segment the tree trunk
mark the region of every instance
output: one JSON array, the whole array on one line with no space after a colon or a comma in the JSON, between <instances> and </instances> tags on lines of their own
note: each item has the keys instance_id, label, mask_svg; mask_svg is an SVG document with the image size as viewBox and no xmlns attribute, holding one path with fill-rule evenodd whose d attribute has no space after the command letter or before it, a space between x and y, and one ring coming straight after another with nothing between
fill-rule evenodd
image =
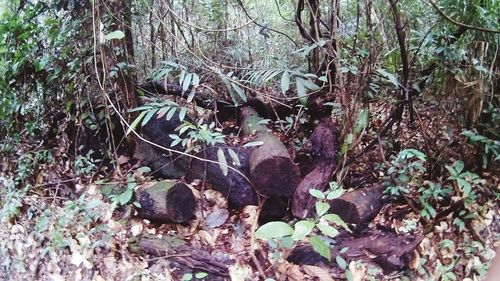
<instances>
[{"instance_id":1,"label":"tree trunk","mask_svg":"<svg viewBox=\"0 0 500 281\"><path fill-rule=\"evenodd\" d=\"M255 134L254 141L261 142L261 145L255 148L251 154L249 162L250 166L250 178L256 190L262 195L267 197L274 196L281 196L290 197L297 186L300 178L300 173L298 168L292 160L286 148L281 141L268 130L266 125L262 124L262 120L253 108L249 107L242 107L242 129L245 135Z\"/></svg>"}]
</instances>

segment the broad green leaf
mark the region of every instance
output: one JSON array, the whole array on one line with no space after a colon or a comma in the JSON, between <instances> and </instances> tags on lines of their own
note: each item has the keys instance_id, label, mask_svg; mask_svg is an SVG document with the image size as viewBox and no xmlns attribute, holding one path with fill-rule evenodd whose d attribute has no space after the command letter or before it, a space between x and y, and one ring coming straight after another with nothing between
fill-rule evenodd
<instances>
[{"instance_id":1,"label":"broad green leaf","mask_svg":"<svg viewBox=\"0 0 500 281\"><path fill-rule=\"evenodd\" d=\"M149 110L148 113L147 113L142 121L141 126L145 126L154 115L157 111L158 110L152 109L154 110Z\"/></svg>"},{"instance_id":2,"label":"broad green leaf","mask_svg":"<svg viewBox=\"0 0 500 281\"><path fill-rule=\"evenodd\" d=\"M454 167L446 165L445 166L445 167L448 171L450 173L451 177L455 177L459 174L455 171Z\"/></svg>"},{"instance_id":3,"label":"broad green leaf","mask_svg":"<svg viewBox=\"0 0 500 281\"><path fill-rule=\"evenodd\" d=\"M147 113L147 111L142 111L139 116L131 123L125 134L126 135L127 135L132 131L133 131L138 124L141 120Z\"/></svg>"},{"instance_id":4,"label":"broad green leaf","mask_svg":"<svg viewBox=\"0 0 500 281\"><path fill-rule=\"evenodd\" d=\"M398 88L399 87L399 83L397 77L393 74L386 71L382 69L377 69L376 71L384 77L392 84L393 84L394 88Z\"/></svg>"},{"instance_id":5,"label":"broad green leaf","mask_svg":"<svg viewBox=\"0 0 500 281\"><path fill-rule=\"evenodd\" d=\"M245 102L247 101L247 97L245 93L241 87L235 83L231 83L231 85L232 87L242 100Z\"/></svg>"},{"instance_id":6,"label":"broad green leaf","mask_svg":"<svg viewBox=\"0 0 500 281\"><path fill-rule=\"evenodd\" d=\"M303 81L305 88L306 88L312 91L316 91L321 89L321 87L320 87L309 79L307 79L303 80Z\"/></svg>"},{"instance_id":7,"label":"broad green leaf","mask_svg":"<svg viewBox=\"0 0 500 281\"><path fill-rule=\"evenodd\" d=\"M337 235L338 237L339 232L337 229L329 225L325 224L322 224L320 223L316 225L319 230L325 235L330 236L328 237L335 238Z\"/></svg>"},{"instance_id":8,"label":"broad green leaf","mask_svg":"<svg viewBox=\"0 0 500 281\"><path fill-rule=\"evenodd\" d=\"M298 222L294 225L295 229L293 235L292 234L292 239L297 241L300 240L304 239L306 236L310 234L313 229L315 225L314 221L304 220Z\"/></svg>"},{"instance_id":9,"label":"broad green leaf","mask_svg":"<svg viewBox=\"0 0 500 281\"><path fill-rule=\"evenodd\" d=\"M183 85L184 79L186 75L186 71L183 69L180 74L179 77L179 85Z\"/></svg>"},{"instance_id":10,"label":"broad green leaf","mask_svg":"<svg viewBox=\"0 0 500 281\"><path fill-rule=\"evenodd\" d=\"M322 216L330 209L330 205L328 203L324 202L317 202L315 205L317 215L321 217Z\"/></svg>"},{"instance_id":11,"label":"broad green leaf","mask_svg":"<svg viewBox=\"0 0 500 281\"><path fill-rule=\"evenodd\" d=\"M329 261L331 260L331 253L330 249L329 244L318 236L314 236L310 238L309 237L309 242L313 247L314 250L319 254L324 257Z\"/></svg>"},{"instance_id":12,"label":"broad green leaf","mask_svg":"<svg viewBox=\"0 0 500 281\"><path fill-rule=\"evenodd\" d=\"M108 40L118 39L122 39L126 36L125 35L122 31L118 30L109 33L105 35L105 39Z\"/></svg>"},{"instance_id":13,"label":"broad green leaf","mask_svg":"<svg viewBox=\"0 0 500 281\"><path fill-rule=\"evenodd\" d=\"M322 218L332 223L334 223L338 225L343 227L343 228L349 232L351 232L350 228L348 226L338 215L334 214L327 214L323 216L322 217Z\"/></svg>"},{"instance_id":14,"label":"broad green leaf","mask_svg":"<svg viewBox=\"0 0 500 281\"><path fill-rule=\"evenodd\" d=\"M289 90L290 84L290 73L288 71L284 71L282 76L281 79L281 90L283 94L287 94L285 93Z\"/></svg>"},{"instance_id":15,"label":"broad green leaf","mask_svg":"<svg viewBox=\"0 0 500 281\"><path fill-rule=\"evenodd\" d=\"M456 171L458 172L456 173L461 173L463 171L464 167L464 162L460 160L456 161L453 165L454 166Z\"/></svg>"},{"instance_id":16,"label":"broad green leaf","mask_svg":"<svg viewBox=\"0 0 500 281\"><path fill-rule=\"evenodd\" d=\"M198 86L200 81L200 80L199 76L195 73L192 73L192 80L191 84L194 86Z\"/></svg>"},{"instance_id":17,"label":"broad green leaf","mask_svg":"<svg viewBox=\"0 0 500 281\"><path fill-rule=\"evenodd\" d=\"M265 224L258 228L256 232L255 233L255 237L258 239L262 239L266 240L274 238L278 238L286 236L290 236L293 234L294 230L287 224L283 222L278 221L274 221Z\"/></svg>"},{"instance_id":18,"label":"broad green leaf","mask_svg":"<svg viewBox=\"0 0 500 281\"><path fill-rule=\"evenodd\" d=\"M132 199L133 193L133 189L127 189L125 192L121 193L119 197L119 201L121 205L125 205L127 203Z\"/></svg>"},{"instance_id":19,"label":"broad green leaf","mask_svg":"<svg viewBox=\"0 0 500 281\"><path fill-rule=\"evenodd\" d=\"M232 159L234 164L232 165L237 166L241 166L241 164L238 156L233 150L229 148L228 151L229 154Z\"/></svg>"},{"instance_id":20,"label":"broad green leaf","mask_svg":"<svg viewBox=\"0 0 500 281\"><path fill-rule=\"evenodd\" d=\"M310 189L309 191L310 195L311 195L316 198L321 199L325 199L325 196L320 190L316 189Z\"/></svg>"},{"instance_id":21,"label":"broad green leaf","mask_svg":"<svg viewBox=\"0 0 500 281\"><path fill-rule=\"evenodd\" d=\"M344 190L340 188L333 190L328 193L326 197L327 200L331 200L339 197L344 193Z\"/></svg>"},{"instance_id":22,"label":"broad green leaf","mask_svg":"<svg viewBox=\"0 0 500 281\"><path fill-rule=\"evenodd\" d=\"M177 108L173 107L168 111L168 113L166 115L166 120L169 121L170 121L175 113Z\"/></svg>"},{"instance_id":23,"label":"broad green leaf","mask_svg":"<svg viewBox=\"0 0 500 281\"><path fill-rule=\"evenodd\" d=\"M195 274L195 276L197 279L201 279L206 277L209 275L205 272L199 272Z\"/></svg>"},{"instance_id":24,"label":"broad green leaf","mask_svg":"<svg viewBox=\"0 0 500 281\"><path fill-rule=\"evenodd\" d=\"M228 168L227 163L224 152L223 151L220 147L217 152L218 162L224 176L227 176L228 174Z\"/></svg>"},{"instance_id":25,"label":"broad green leaf","mask_svg":"<svg viewBox=\"0 0 500 281\"><path fill-rule=\"evenodd\" d=\"M179 115L179 119L181 122L185 120L184 119L188 109L184 107L183 106L180 110Z\"/></svg>"},{"instance_id":26,"label":"broad green leaf","mask_svg":"<svg viewBox=\"0 0 500 281\"><path fill-rule=\"evenodd\" d=\"M346 270L348 265L347 264L346 260L342 257L339 255L337 255L336 258L336 262L339 266L341 269Z\"/></svg>"},{"instance_id":27,"label":"broad green leaf","mask_svg":"<svg viewBox=\"0 0 500 281\"><path fill-rule=\"evenodd\" d=\"M184 281L189 281L193 279L193 274L189 273L186 273L182 276L181 280Z\"/></svg>"},{"instance_id":28,"label":"broad green leaf","mask_svg":"<svg viewBox=\"0 0 500 281\"><path fill-rule=\"evenodd\" d=\"M354 130L355 134L359 134L368 124L369 117L369 113L368 109L364 108L359 113L357 119L355 123Z\"/></svg>"},{"instance_id":29,"label":"broad green leaf","mask_svg":"<svg viewBox=\"0 0 500 281\"><path fill-rule=\"evenodd\" d=\"M193 88L187 98L187 102L189 103L192 102L193 99L195 95L195 91L194 88Z\"/></svg>"},{"instance_id":30,"label":"broad green leaf","mask_svg":"<svg viewBox=\"0 0 500 281\"><path fill-rule=\"evenodd\" d=\"M297 94L302 105L306 106L307 104L307 92L304 83L305 80L301 78L297 77L296 80Z\"/></svg>"},{"instance_id":31,"label":"broad green leaf","mask_svg":"<svg viewBox=\"0 0 500 281\"><path fill-rule=\"evenodd\" d=\"M182 88L183 92L186 92L188 89L191 83L191 81L193 74L191 73L187 73L184 78L182 84Z\"/></svg>"}]
</instances>

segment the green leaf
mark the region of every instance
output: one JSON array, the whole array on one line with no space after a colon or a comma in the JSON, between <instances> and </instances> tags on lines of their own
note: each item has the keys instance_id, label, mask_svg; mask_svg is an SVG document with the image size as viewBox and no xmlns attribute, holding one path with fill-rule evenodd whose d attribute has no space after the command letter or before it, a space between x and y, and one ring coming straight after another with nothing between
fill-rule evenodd
<instances>
[{"instance_id":1,"label":"green leaf","mask_svg":"<svg viewBox=\"0 0 500 281\"><path fill-rule=\"evenodd\" d=\"M241 164L237 154L231 149L229 147L228 152L233 161L233 165L236 166L241 166Z\"/></svg>"},{"instance_id":2,"label":"green leaf","mask_svg":"<svg viewBox=\"0 0 500 281\"><path fill-rule=\"evenodd\" d=\"M293 235L292 234L292 239L297 241L300 240L304 239L306 236L310 234L313 229L315 225L314 221L304 220L298 222L294 225L295 229Z\"/></svg>"},{"instance_id":3,"label":"green leaf","mask_svg":"<svg viewBox=\"0 0 500 281\"><path fill-rule=\"evenodd\" d=\"M197 279L201 279L207 277L208 275L208 273L204 272L199 272L195 274L195 276Z\"/></svg>"},{"instance_id":4,"label":"green leaf","mask_svg":"<svg viewBox=\"0 0 500 281\"><path fill-rule=\"evenodd\" d=\"M283 222L278 221L274 221L265 224L258 228L256 232L255 233L255 237L258 239L262 239L266 240L274 238L278 238L286 236L291 236L294 232L294 230L287 224Z\"/></svg>"},{"instance_id":5,"label":"green leaf","mask_svg":"<svg viewBox=\"0 0 500 281\"><path fill-rule=\"evenodd\" d=\"M133 131L138 124L141 120L147 113L147 111L142 111L139 116L131 123L125 134L126 135L127 135L132 131Z\"/></svg>"},{"instance_id":6,"label":"green leaf","mask_svg":"<svg viewBox=\"0 0 500 281\"><path fill-rule=\"evenodd\" d=\"M194 86L198 86L200 81L200 80L199 76L195 73L192 73L192 80L191 84Z\"/></svg>"},{"instance_id":7,"label":"green leaf","mask_svg":"<svg viewBox=\"0 0 500 281\"><path fill-rule=\"evenodd\" d=\"M363 109L359 112L357 119L355 123L354 130L355 134L359 134L368 124L369 116L369 112L367 108Z\"/></svg>"},{"instance_id":8,"label":"green leaf","mask_svg":"<svg viewBox=\"0 0 500 281\"><path fill-rule=\"evenodd\" d=\"M321 217L322 216L330 209L330 205L328 203L322 202L317 202L315 205L317 215Z\"/></svg>"},{"instance_id":9,"label":"green leaf","mask_svg":"<svg viewBox=\"0 0 500 281\"><path fill-rule=\"evenodd\" d=\"M339 255L337 255L336 258L336 262L339 266L341 269L346 270L348 265L347 264L346 260Z\"/></svg>"},{"instance_id":10,"label":"green leaf","mask_svg":"<svg viewBox=\"0 0 500 281\"><path fill-rule=\"evenodd\" d=\"M242 100L245 102L247 101L247 97L245 93L241 87L235 83L231 83L231 85L232 87Z\"/></svg>"},{"instance_id":11,"label":"green leaf","mask_svg":"<svg viewBox=\"0 0 500 281\"><path fill-rule=\"evenodd\" d=\"M305 87L306 88L312 91L317 91L321 89L321 87L320 87L309 79L305 79L303 82Z\"/></svg>"},{"instance_id":12,"label":"green leaf","mask_svg":"<svg viewBox=\"0 0 500 281\"><path fill-rule=\"evenodd\" d=\"M287 94L285 93L289 90L290 84L290 73L288 71L284 71L282 76L281 79L281 89L283 94Z\"/></svg>"},{"instance_id":13,"label":"green leaf","mask_svg":"<svg viewBox=\"0 0 500 281\"><path fill-rule=\"evenodd\" d=\"M227 163L224 152L223 151L220 147L217 152L218 162L219 166L221 169L224 176L227 176L228 174L228 168Z\"/></svg>"},{"instance_id":14,"label":"green leaf","mask_svg":"<svg viewBox=\"0 0 500 281\"><path fill-rule=\"evenodd\" d=\"M319 230L325 235L330 236L328 237L335 238L337 235L338 237L339 232L337 229L329 225L325 224L322 224L320 223L316 225Z\"/></svg>"},{"instance_id":15,"label":"green leaf","mask_svg":"<svg viewBox=\"0 0 500 281\"><path fill-rule=\"evenodd\" d=\"M326 197L327 200L331 200L339 197L344 194L344 190L340 188L337 189L333 190L328 193Z\"/></svg>"},{"instance_id":16,"label":"green leaf","mask_svg":"<svg viewBox=\"0 0 500 281\"><path fill-rule=\"evenodd\" d=\"M334 214L327 214L322 217L322 218L332 223L334 223L338 225L343 227L343 228L349 232L351 232L350 228L348 226L338 215Z\"/></svg>"},{"instance_id":17,"label":"green leaf","mask_svg":"<svg viewBox=\"0 0 500 281\"><path fill-rule=\"evenodd\" d=\"M456 173L461 173L463 171L464 167L464 162L460 160L456 161L453 165L454 166L456 171L458 172Z\"/></svg>"},{"instance_id":18,"label":"green leaf","mask_svg":"<svg viewBox=\"0 0 500 281\"><path fill-rule=\"evenodd\" d=\"M183 106L180 110L179 115L179 120L182 122L184 119L188 109L184 107Z\"/></svg>"},{"instance_id":19,"label":"green leaf","mask_svg":"<svg viewBox=\"0 0 500 281\"><path fill-rule=\"evenodd\" d=\"M262 141L252 141L254 142L249 142L243 145L243 147L250 147L263 145L265 143Z\"/></svg>"},{"instance_id":20,"label":"green leaf","mask_svg":"<svg viewBox=\"0 0 500 281\"><path fill-rule=\"evenodd\" d=\"M132 199L133 193L133 189L127 189L125 192L121 193L119 197L119 201L121 205L125 205L127 203Z\"/></svg>"},{"instance_id":21,"label":"green leaf","mask_svg":"<svg viewBox=\"0 0 500 281\"><path fill-rule=\"evenodd\" d=\"M319 190L315 189L310 189L309 191L310 195L311 195L316 198L321 199L325 199L325 195Z\"/></svg>"},{"instance_id":22,"label":"green leaf","mask_svg":"<svg viewBox=\"0 0 500 281\"><path fill-rule=\"evenodd\" d=\"M304 83L305 80L301 78L297 77L296 80L297 94L302 105L306 106L307 104L307 92Z\"/></svg>"},{"instance_id":23,"label":"green leaf","mask_svg":"<svg viewBox=\"0 0 500 281\"><path fill-rule=\"evenodd\" d=\"M170 121L175 113L177 108L174 107L170 108L170 109L166 115L166 120L169 121Z\"/></svg>"},{"instance_id":24,"label":"green leaf","mask_svg":"<svg viewBox=\"0 0 500 281\"><path fill-rule=\"evenodd\" d=\"M387 79L392 85L393 83L394 88L398 88L399 87L399 83L397 77L393 74L386 71L382 69L377 69L376 71L381 75Z\"/></svg>"},{"instance_id":25,"label":"green leaf","mask_svg":"<svg viewBox=\"0 0 500 281\"><path fill-rule=\"evenodd\" d=\"M314 250L319 254L324 257L329 261L331 260L331 254L329 244L318 236L314 236L309 239L309 243L312 245Z\"/></svg>"},{"instance_id":26,"label":"green leaf","mask_svg":"<svg viewBox=\"0 0 500 281\"><path fill-rule=\"evenodd\" d=\"M182 85L182 88L183 92L186 92L188 89L191 83L192 77L192 73L187 73L184 78Z\"/></svg>"},{"instance_id":27,"label":"green leaf","mask_svg":"<svg viewBox=\"0 0 500 281\"><path fill-rule=\"evenodd\" d=\"M126 36L125 35L122 31L118 30L109 33L105 35L105 39L108 40L118 39L122 39Z\"/></svg>"},{"instance_id":28,"label":"green leaf","mask_svg":"<svg viewBox=\"0 0 500 281\"><path fill-rule=\"evenodd\" d=\"M190 273L186 273L182 276L181 280L184 281L188 281L192 280L193 276L194 275Z\"/></svg>"},{"instance_id":29,"label":"green leaf","mask_svg":"<svg viewBox=\"0 0 500 281\"><path fill-rule=\"evenodd\" d=\"M142 121L141 126L145 126L154 115L157 111L158 110L152 109L154 110L149 110L147 114Z\"/></svg>"}]
</instances>

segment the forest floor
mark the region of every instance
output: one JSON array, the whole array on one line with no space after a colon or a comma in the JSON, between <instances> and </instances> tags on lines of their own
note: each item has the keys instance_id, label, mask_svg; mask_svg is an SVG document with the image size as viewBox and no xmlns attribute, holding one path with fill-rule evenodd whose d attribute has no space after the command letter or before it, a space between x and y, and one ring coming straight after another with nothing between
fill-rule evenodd
<instances>
[{"instance_id":1,"label":"forest floor","mask_svg":"<svg viewBox=\"0 0 500 281\"><path fill-rule=\"evenodd\" d=\"M284 260L291 250L284 248L274 248L263 241L255 240L253 233L259 207L248 206L239 212L226 213L227 201L219 192L207 189L200 195L201 182L197 181L190 185L198 198L204 198L202 206L197 206L196 217L188 225L170 224L154 224L136 217L134 204L116 207L116 199L103 195L103 181L135 181L138 187L150 181L126 156L121 157L122 171L105 178L94 175L90 178L81 170L90 165L91 159L81 158L76 161L66 154L69 144L65 134L58 135L58 146L50 150L45 150L26 144L12 155L1 160L0 189L0 250L1 262L0 279L11 280L224 280L224 277L207 276L202 266L190 267L180 261L186 253L178 253L157 257L138 253L138 239L145 236L163 239L167 245L182 245L202 249L205 253L231 261L227 280L260 280L259 269L275 280L379 280L383 278L399 280L478 280L485 275L499 241L500 225L498 219L497 197L500 181L497 167L478 171L480 164L477 150L466 142L456 118L445 105L422 102L416 104L418 116L411 128L406 116L397 135L397 145L403 148L414 148L426 153L435 165L429 167L425 177L419 178L421 186L436 184L451 186L445 166L457 160L464 160L466 169L474 169L481 179L478 183L482 191L477 199L481 204L481 220L460 224L453 212L438 219L422 219L422 212L404 201L387 204L369 227L391 229L398 233L423 234L423 239L405 271L384 273L376 264L352 261L347 265L348 275L336 263L316 265L297 265ZM383 171L374 169L375 164L392 161L383 157L383 153L377 148L363 156L349 168L349 172L372 171L373 178L380 179L386 176ZM378 115L373 117L371 125L375 128L389 113L388 106L374 103ZM15 182L26 182L15 187ZM257 250L253 256L252 246Z\"/></svg>"}]
</instances>

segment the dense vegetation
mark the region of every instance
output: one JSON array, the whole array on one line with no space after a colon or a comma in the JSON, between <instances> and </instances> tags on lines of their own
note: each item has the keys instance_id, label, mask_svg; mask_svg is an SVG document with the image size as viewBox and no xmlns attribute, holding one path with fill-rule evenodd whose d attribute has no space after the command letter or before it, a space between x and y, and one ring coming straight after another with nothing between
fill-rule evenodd
<instances>
[{"instance_id":1,"label":"dense vegetation","mask_svg":"<svg viewBox=\"0 0 500 281\"><path fill-rule=\"evenodd\" d=\"M0 11L0 278L4 279L154 279L211 280L199 267L187 268L136 252L136 242L142 234L167 236L173 244L176 240L227 254L236 261L228 273L235 280L322 278L322 274L352 280L379 280L383 274L406 280L455 280L484 278L499 240L498 201L500 182L500 4L498 0L376 0L354 1L326 0L268 1L232 0L178 1L174 0L102 1L57 0L3 0ZM304 176L313 153L304 153L314 127L327 118L335 126L337 149L327 187L311 186L310 193L315 199L316 212L311 219L275 218L258 228L257 219L263 204L249 211L231 212L219 225L208 219L217 206L227 206L226 197L205 188L205 177L199 177L202 183L186 181L201 202L197 205L196 218L188 224L151 224L135 217L141 206L133 192L153 180L151 172L134 154L145 140L141 130L157 116L185 121L171 136L173 142L165 150L203 158L206 146L262 146L236 128L240 115L218 120L200 103L240 106L256 103L266 109L258 125L273 129L273 141L282 142ZM330 213L327 201L374 183L384 186L384 206L369 227L391 229L391 233L422 235L422 241L408 264L396 273L386 272L372 264L345 258L343 249L330 256L338 233L352 230L342 219ZM286 260L291 248L308 242L327 261L323 266L296 266ZM144 89L152 80L178 86L179 96L151 95ZM232 151L226 155L219 148L215 160L225 176L239 173L227 163L239 161ZM241 242L233 231L250 219L249 234ZM232 243L240 252L231 252L224 243Z\"/></svg>"}]
</instances>

